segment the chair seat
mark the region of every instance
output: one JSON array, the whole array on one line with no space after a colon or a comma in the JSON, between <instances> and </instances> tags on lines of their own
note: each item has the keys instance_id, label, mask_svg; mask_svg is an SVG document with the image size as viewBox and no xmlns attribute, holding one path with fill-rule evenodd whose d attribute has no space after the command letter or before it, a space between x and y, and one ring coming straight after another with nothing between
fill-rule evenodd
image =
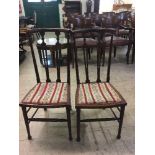
<instances>
[{"instance_id":1,"label":"chair seat","mask_svg":"<svg viewBox=\"0 0 155 155\"><path fill-rule=\"evenodd\" d=\"M121 46L128 45L130 43L129 39L121 37L114 36L113 39L113 45L116 46ZM107 47L108 46L110 45L111 38L110 37L106 37L105 39Z\"/></svg>"},{"instance_id":2,"label":"chair seat","mask_svg":"<svg viewBox=\"0 0 155 155\"><path fill-rule=\"evenodd\" d=\"M22 101L20 105L35 105L42 106L47 105L51 106L55 105L56 106L65 105L69 104L69 86L67 83L39 83L33 87L24 98Z\"/></svg>"},{"instance_id":3,"label":"chair seat","mask_svg":"<svg viewBox=\"0 0 155 155\"><path fill-rule=\"evenodd\" d=\"M96 46L97 45L97 41L95 39L91 38L86 38L85 45L88 46ZM79 38L77 39L76 40L76 47L83 47L84 45L84 39L83 38Z\"/></svg>"},{"instance_id":4,"label":"chair seat","mask_svg":"<svg viewBox=\"0 0 155 155\"><path fill-rule=\"evenodd\" d=\"M118 35L129 35L129 30L120 29L118 33L120 34Z\"/></svg>"},{"instance_id":5,"label":"chair seat","mask_svg":"<svg viewBox=\"0 0 155 155\"><path fill-rule=\"evenodd\" d=\"M82 106L80 107L101 107L112 106L126 104L126 102L120 94L110 83L104 82L102 83L95 83L79 84L77 89L76 96L76 106L78 107Z\"/></svg>"}]
</instances>

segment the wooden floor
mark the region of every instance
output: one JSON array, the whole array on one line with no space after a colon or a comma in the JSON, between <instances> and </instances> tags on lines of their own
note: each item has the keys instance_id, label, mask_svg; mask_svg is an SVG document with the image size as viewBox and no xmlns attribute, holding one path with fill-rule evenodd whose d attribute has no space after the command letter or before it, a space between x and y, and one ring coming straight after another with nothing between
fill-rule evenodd
<instances>
[{"instance_id":1,"label":"wooden floor","mask_svg":"<svg viewBox=\"0 0 155 155\"><path fill-rule=\"evenodd\" d=\"M135 75L134 64L127 65L125 57L126 52L126 48L119 48L117 53L117 57L112 59L111 76L111 82L119 91L123 95L126 100L128 104L126 108L123 125L122 132L122 138L119 140L116 139L118 124L117 122L103 122L81 123L81 142L76 142L76 115L74 107L75 103L75 91L76 87L75 76L75 70L71 68L71 90L72 104L73 110L71 115L72 117L72 128L73 140L71 143L68 139L68 132L66 123L54 123L34 122L30 123L31 134L33 139L29 141L27 138L26 128L24 123L22 113L20 108L19 111L19 139L20 149L19 151L20 155L73 155L71 154L80 155L134 155L135 149L135 107L134 103L135 99ZM27 52L25 61L20 65L20 71L19 75L20 83L20 101L29 89L36 83L35 79L35 75L33 71L33 66L30 52ZM91 117L112 116L111 112L108 110L83 110L82 113L82 118ZM55 116L62 117L66 117L65 109L48 109L46 113L45 111L40 109L37 114L43 117L46 115L50 117ZM43 68L38 61L40 71L41 75L43 72ZM63 72L62 77L65 73L65 68L62 68ZM93 64L90 69L93 71L94 67ZM92 71L92 77L96 78L95 77ZM84 66L82 65L79 67L84 68ZM50 70L54 72L54 68ZM52 73L52 77L54 76Z\"/></svg>"}]
</instances>

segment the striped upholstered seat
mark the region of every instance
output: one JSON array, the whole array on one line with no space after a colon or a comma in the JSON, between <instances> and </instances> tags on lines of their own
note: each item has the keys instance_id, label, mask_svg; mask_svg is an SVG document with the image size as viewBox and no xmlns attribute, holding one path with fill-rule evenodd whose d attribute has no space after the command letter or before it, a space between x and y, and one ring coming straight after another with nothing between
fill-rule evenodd
<instances>
[{"instance_id":1,"label":"striped upholstered seat","mask_svg":"<svg viewBox=\"0 0 155 155\"><path fill-rule=\"evenodd\" d=\"M76 94L76 100L77 106L95 106L100 105L105 106L119 104L124 104L125 102L121 95L120 95L117 91L110 83L105 82L103 83L91 83L81 84L79 85Z\"/></svg>"},{"instance_id":2,"label":"striped upholstered seat","mask_svg":"<svg viewBox=\"0 0 155 155\"><path fill-rule=\"evenodd\" d=\"M67 104L69 100L69 87L67 83L39 83L33 87L25 97L22 101L22 104L35 105L49 105L58 104L58 105L62 104Z\"/></svg>"}]
</instances>

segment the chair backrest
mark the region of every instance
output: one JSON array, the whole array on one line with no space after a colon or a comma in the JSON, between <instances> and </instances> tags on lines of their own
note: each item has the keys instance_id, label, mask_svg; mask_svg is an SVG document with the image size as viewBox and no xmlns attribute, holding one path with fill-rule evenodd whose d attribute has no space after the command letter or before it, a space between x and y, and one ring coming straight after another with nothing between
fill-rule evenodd
<instances>
[{"instance_id":1,"label":"chair backrest","mask_svg":"<svg viewBox=\"0 0 155 155\"><path fill-rule=\"evenodd\" d=\"M90 82L89 70L90 62L88 56L89 51L91 48L96 49L96 58L95 62L97 66L96 68L97 72L96 73L97 77L96 82L101 82L100 73L101 64L102 50L105 50L106 45L105 44L105 37L106 33L113 33L113 30L111 29L93 28L89 29L74 30L72 33L73 41L74 46L75 58L76 74L77 84L81 83L80 81L79 66L79 62L78 54L77 50L80 48L83 49L82 55L84 63L84 68L85 76L86 78L85 83L89 83ZM107 71L106 81L109 82L110 80L110 73L111 57L112 43L113 37L111 34L110 39L111 37L109 52L108 64ZM92 69L90 72L94 74L94 72L95 70L92 71Z\"/></svg>"},{"instance_id":2,"label":"chair backrest","mask_svg":"<svg viewBox=\"0 0 155 155\"><path fill-rule=\"evenodd\" d=\"M124 11L117 13L115 17L117 20L118 22L119 20L119 24L126 25L127 23L127 21L131 13L130 11Z\"/></svg>"},{"instance_id":3,"label":"chair backrest","mask_svg":"<svg viewBox=\"0 0 155 155\"><path fill-rule=\"evenodd\" d=\"M114 15L115 17L115 12L104 12L102 13L104 17L105 16L107 18L113 18Z\"/></svg>"},{"instance_id":4,"label":"chair backrest","mask_svg":"<svg viewBox=\"0 0 155 155\"><path fill-rule=\"evenodd\" d=\"M34 29L30 31L29 32L29 36L33 33L39 33L41 36L40 42L38 43L36 43L37 49L40 54L42 58L41 58L44 63L45 72L46 78L46 82L51 82L49 71L48 58L48 51L51 52L51 49L54 50L56 56L55 61L56 59L56 71L57 73L56 82L61 82L60 69L61 67L62 55L61 53L62 45L64 46L62 47L67 49L67 83L70 83L70 46L69 42L70 36L70 30L66 29L54 28L37 28L39 29ZM35 68L36 78L38 83L41 82L40 79L36 58L31 37L29 37L30 46L33 60L34 68ZM47 35L54 39L54 45L53 43L51 47L51 44L45 39L45 35ZM61 37L63 34L63 42L61 42ZM66 82L65 80L64 82Z\"/></svg>"},{"instance_id":5,"label":"chair backrest","mask_svg":"<svg viewBox=\"0 0 155 155\"><path fill-rule=\"evenodd\" d=\"M95 14L90 17L92 18L94 23L95 23L96 26L98 26L102 27L102 14Z\"/></svg>"},{"instance_id":6,"label":"chair backrest","mask_svg":"<svg viewBox=\"0 0 155 155\"><path fill-rule=\"evenodd\" d=\"M102 15L102 23L103 27L109 28L109 27L113 28L111 27L115 27L114 18L115 20L115 12L103 12Z\"/></svg>"},{"instance_id":7,"label":"chair backrest","mask_svg":"<svg viewBox=\"0 0 155 155\"><path fill-rule=\"evenodd\" d=\"M72 21L73 27L72 28L73 30L78 29L85 28L89 28L93 27L94 23L93 25L93 19L86 17L75 17L77 18L73 18Z\"/></svg>"}]
</instances>

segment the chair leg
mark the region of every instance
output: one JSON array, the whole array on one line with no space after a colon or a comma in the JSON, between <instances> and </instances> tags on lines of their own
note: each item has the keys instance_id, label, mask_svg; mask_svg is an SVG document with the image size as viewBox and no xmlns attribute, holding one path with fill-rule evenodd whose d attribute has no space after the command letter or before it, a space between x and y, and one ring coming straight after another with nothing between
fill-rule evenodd
<instances>
[{"instance_id":1,"label":"chair leg","mask_svg":"<svg viewBox=\"0 0 155 155\"><path fill-rule=\"evenodd\" d=\"M41 52L42 51L38 50L39 58L41 64L43 65L43 62Z\"/></svg>"},{"instance_id":2,"label":"chair leg","mask_svg":"<svg viewBox=\"0 0 155 155\"><path fill-rule=\"evenodd\" d=\"M68 126L69 136L69 140L71 141L72 140L72 136L71 125L71 119L70 112L71 108L70 107L66 107L67 119Z\"/></svg>"},{"instance_id":3,"label":"chair leg","mask_svg":"<svg viewBox=\"0 0 155 155\"><path fill-rule=\"evenodd\" d=\"M101 49L103 51L101 52L103 55L102 62L102 66L104 66L105 62L105 48Z\"/></svg>"},{"instance_id":4,"label":"chair leg","mask_svg":"<svg viewBox=\"0 0 155 155\"><path fill-rule=\"evenodd\" d=\"M28 118L26 110L26 107L22 107L23 115L25 123L28 136L28 139L31 140L32 138L30 132L29 125Z\"/></svg>"},{"instance_id":5,"label":"chair leg","mask_svg":"<svg viewBox=\"0 0 155 155\"><path fill-rule=\"evenodd\" d=\"M119 139L121 138L121 132L123 121L124 114L125 108L125 106L121 106L120 117L119 125L117 139Z\"/></svg>"},{"instance_id":6,"label":"chair leg","mask_svg":"<svg viewBox=\"0 0 155 155\"><path fill-rule=\"evenodd\" d=\"M126 55L127 57L127 64L129 64L129 59L131 47L131 45L128 45L128 50Z\"/></svg>"},{"instance_id":7,"label":"chair leg","mask_svg":"<svg viewBox=\"0 0 155 155\"><path fill-rule=\"evenodd\" d=\"M45 106L44 111L47 111L47 108Z\"/></svg>"},{"instance_id":8,"label":"chair leg","mask_svg":"<svg viewBox=\"0 0 155 155\"><path fill-rule=\"evenodd\" d=\"M81 109L77 108L77 142L80 142L80 110Z\"/></svg>"},{"instance_id":9,"label":"chair leg","mask_svg":"<svg viewBox=\"0 0 155 155\"><path fill-rule=\"evenodd\" d=\"M56 64L55 63L55 51L52 51L52 56L53 64L54 68Z\"/></svg>"},{"instance_id":10,"label":"chair leg","mask_svg":"<svg viewBox=\"0 0 155 155\"><path fill-rule=\"evenodd\" d=\"M133 44L132 55L132 65L135 59L135 44Z\"/></svg>"},{"instance_id":11,"label":"chair leg","mask_svg":"<svg viewBox=\"0 0 155 155\"><path fill-rule=\"evenodd\" d=\"M89 61L91 58L91 49L89 47L88 49L87 53L88 51Z\"/></svg>"},{"instance_id":12,"label":"chair leg","mask_svg":"<svg viewBox=\"0 0 155 155\"><path fill-rule=\"evenodd\" d=\"M117 50L116 46L114 46L114 59L116 56L116 50Z\"/></svg>"}]
</instances>

